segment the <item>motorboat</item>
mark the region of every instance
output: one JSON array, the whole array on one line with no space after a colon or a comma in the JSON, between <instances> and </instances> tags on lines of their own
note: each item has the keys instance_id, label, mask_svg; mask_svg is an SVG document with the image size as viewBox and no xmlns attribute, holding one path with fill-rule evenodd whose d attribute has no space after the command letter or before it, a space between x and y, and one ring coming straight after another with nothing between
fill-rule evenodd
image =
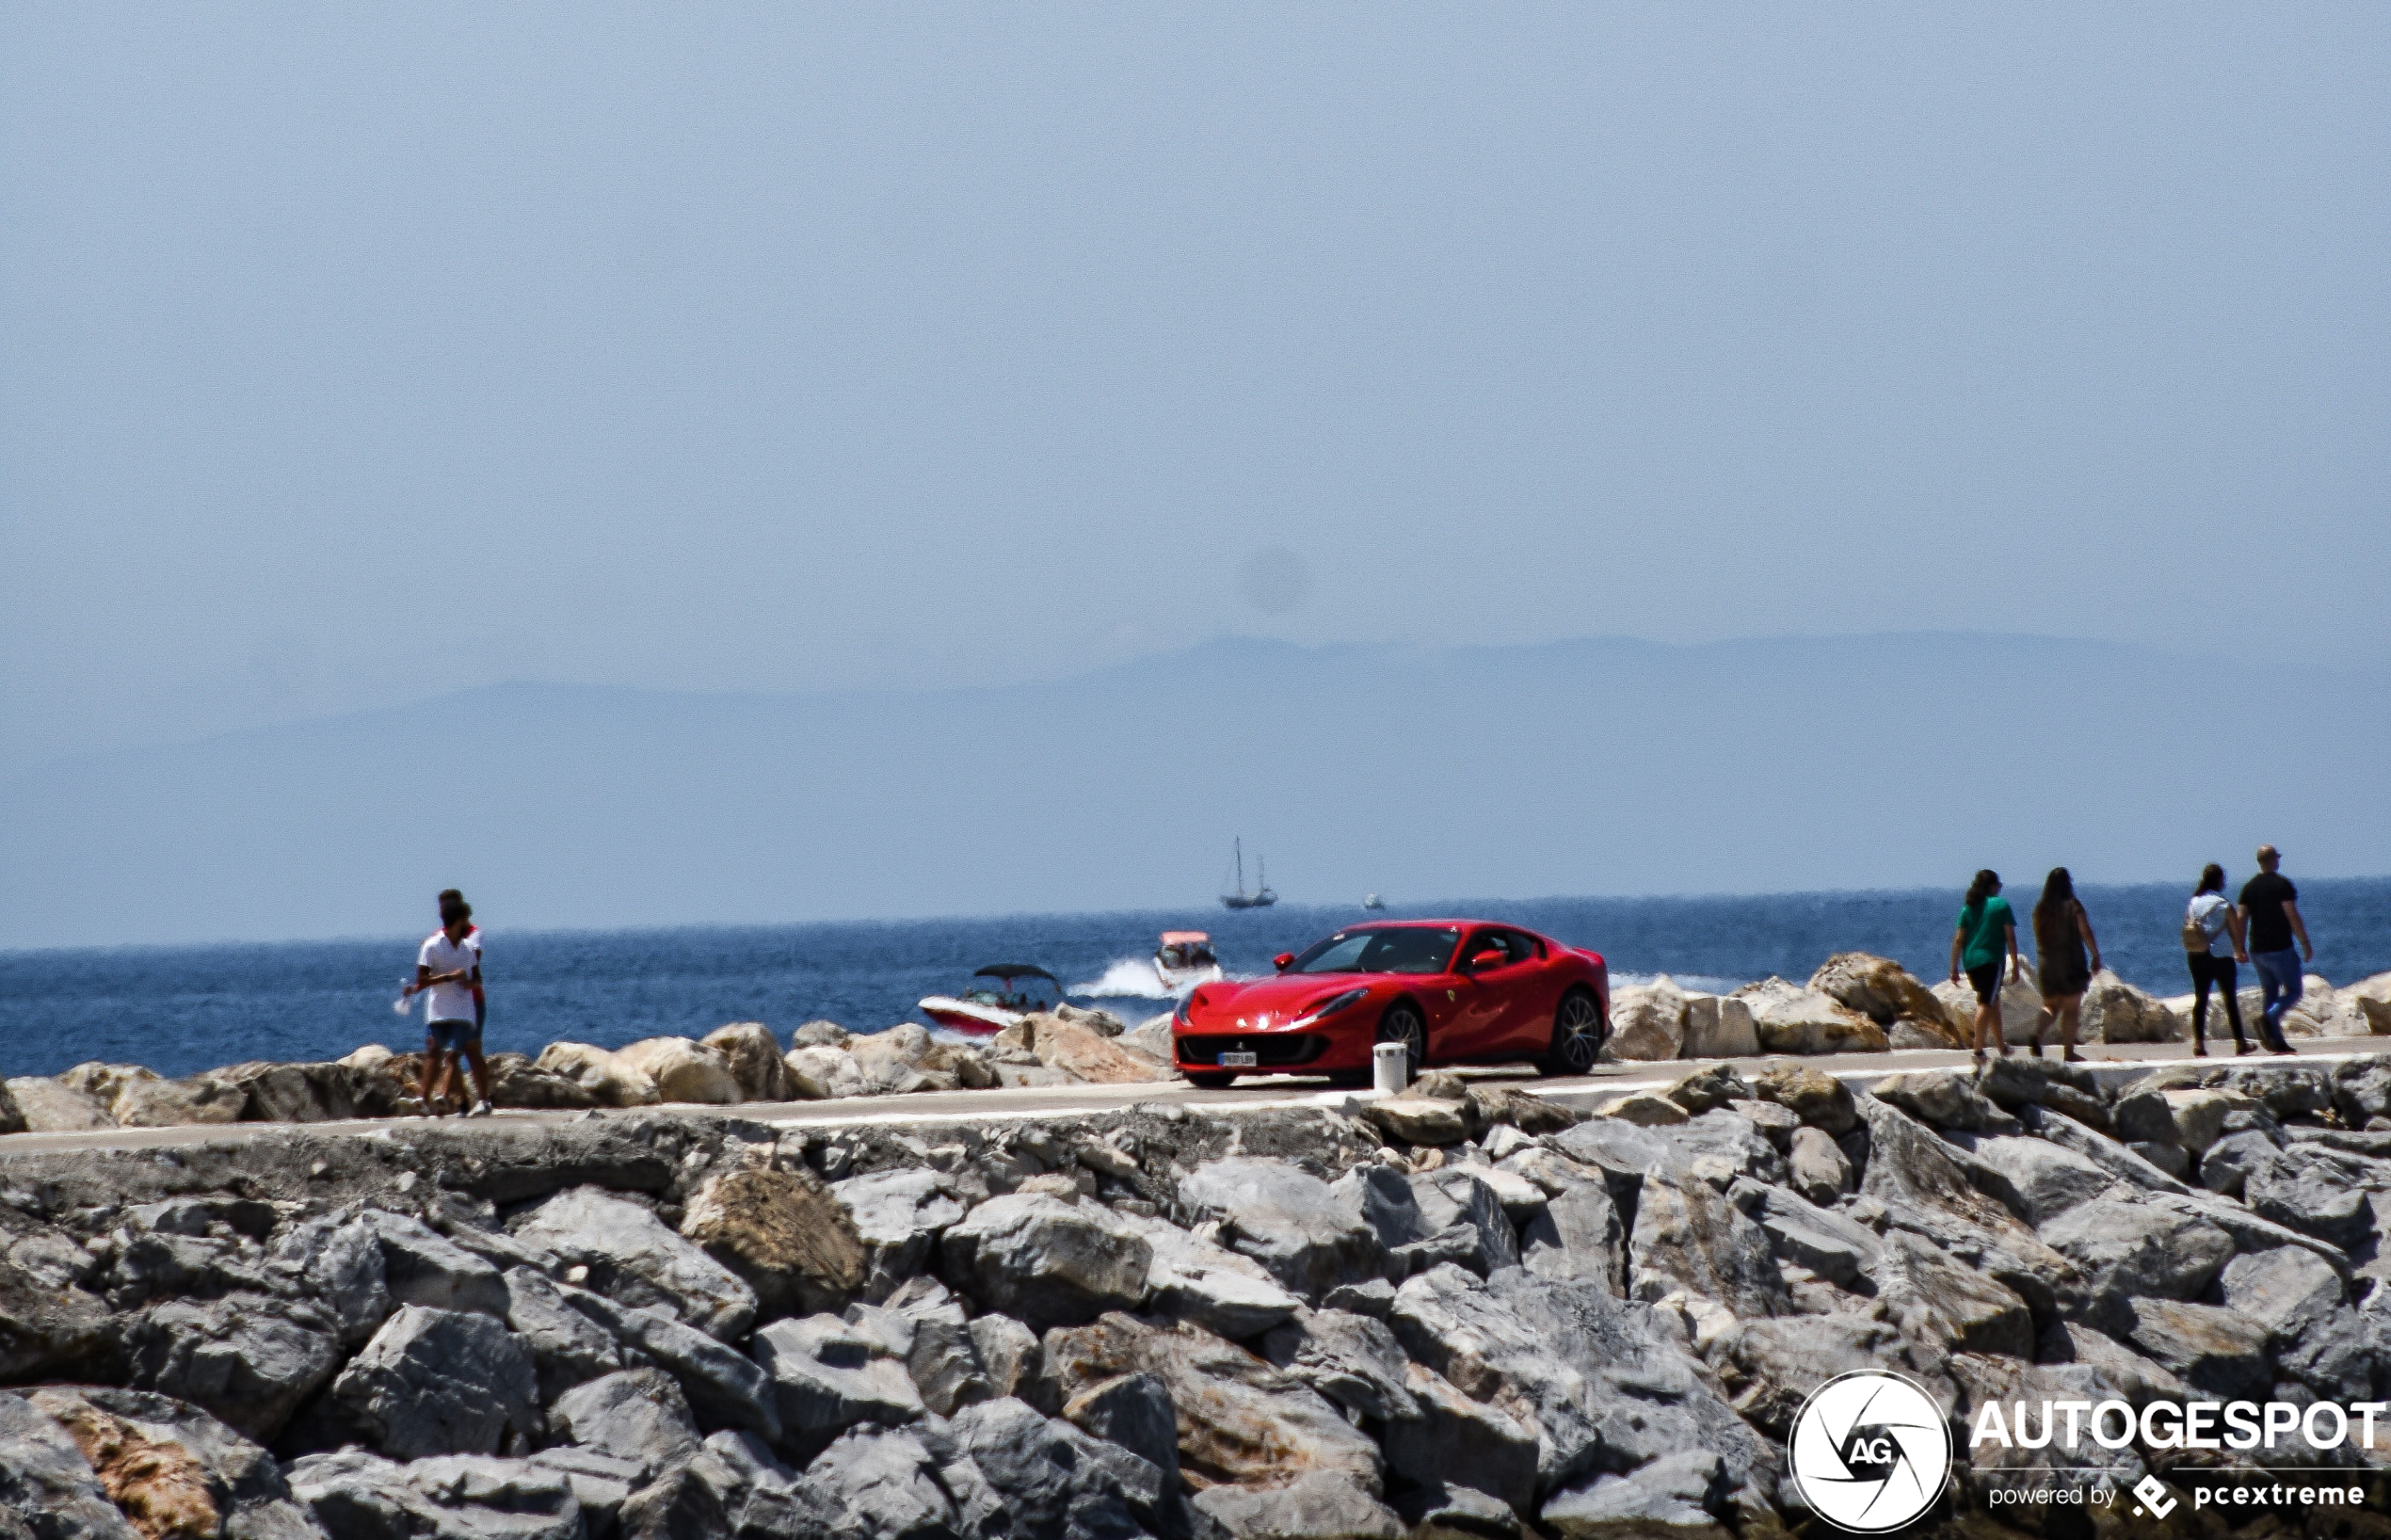
<instances>
[{"instance_id":1,"label":"motorboat","mask_svg":"<svg viewBox=\"0 0 2391 1540\"><path fill-rule=\"evenodd\" d=\"M1363 900L1361 906L1365 910L1378 911L1386 909L1386 904L1377 892L1369 892Z\"/></svg>"},{"instance_id":2,"label":"motorboat","mask_svg":"<svg viewBox=\"0 0 2391 1540\"><path fill-rule=\"evenodd\" d=\"M1277 903L1277 895L1268 887L1265 868L1258 857L1258 890L1249 895L1244 889L1243 879L1241 837L1235 843L1234 851L1235 868L1235 888L1233 892L1222 895L1221 901L1227 909L1239 910L1270 906Z\"/></svg>"},{"instance_id":3,"label":"motorboat","mask_svg":"<svg viewBox=\"0 0 2391 1540\"><path fill-rule=\"evenodd\" d=\"M1208 934L1200 931L1168 931L1162 933L1153 962L1158 981L1165 994L1177 994L1203 984L1224 981L1226 975L1212 947Z\"/></svg>"},{"instance_id":4,"label":"motorboat","mask_svg":"<svg viewBox=\"0 0 2391 1540\"><path fill-rule=\"evenodd\" d=\"M1042 968L1020 963L1000 963L981 967L971 975L972 983L958 996L936 995L920 1000L917 1006L927 1018L949 1030L971 1035L992 1035L1019 1023L1031 1013L1051 1009L1052 1003L1028 980L1045 981L1058 1002L1062 993L1061 982ZM978 984L982 979L994 981L989 985Z\"/></svg>"}]
</instances>

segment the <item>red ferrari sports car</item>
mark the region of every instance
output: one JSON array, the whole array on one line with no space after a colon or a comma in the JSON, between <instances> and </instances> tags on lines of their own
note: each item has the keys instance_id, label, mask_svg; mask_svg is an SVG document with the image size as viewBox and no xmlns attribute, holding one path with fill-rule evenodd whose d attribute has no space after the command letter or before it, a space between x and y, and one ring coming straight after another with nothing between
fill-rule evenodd
<instances>
[{"instance_id":1,"label":"red ferrari sports car","mask_svg":"<svg viewBox=\"0 0 2391 1540\"><path fill-rule=\"evenodd\" d=\"M1608 1032L1610 987L1603 957L1517 927L1473 921L1404 921L1361 924L1339 931L1299 954L1280 954L1274 978L1201 985L1181 1003L1174 1016L1175 1065L1195 1085L1225 1087L1242 1072L1366 1077L1376 1043L1398 1042L1408 1047L1412 1069L1453 1062L1534 1063L1547 1074L1582 1074L1594 1065Z\"/></svg>"}]
</instances>

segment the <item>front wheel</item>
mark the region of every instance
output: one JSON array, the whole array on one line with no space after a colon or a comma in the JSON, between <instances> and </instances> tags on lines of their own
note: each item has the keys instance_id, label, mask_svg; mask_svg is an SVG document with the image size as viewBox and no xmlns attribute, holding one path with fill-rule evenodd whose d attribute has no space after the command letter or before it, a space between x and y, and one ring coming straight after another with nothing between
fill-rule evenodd
<instances>
[{"instance_id":1,"label":"front wheel","mask_svg":"<svg viewBox=\"0 0 2391 1540\"><path fill-rule=\"evenodd\" d=\"M1187 1072L1184 1077L1194 1087L1203 1090L1219 1090L1228 1088L1238 1077L1234 1073Z\"/></svg>"},{"instance_id":2,"label":"front wheel","mask_svg":"<svg viewBox=\"0 0 2391 1540\"><path fill-rule=\"evenodd\" d=\"M1418 1008L1407 1002L1399 1001L1388 1008L1378 1025L1375 1039L1378 1044L1396 1043L1406 1049L1405 1083L1417 1077L1424 1064L1424 1021Z\"/></svg>"},{"instance_id":3,"label":"front wheel","mask_svg":"<svg viewBox=\"0 0 2391 1540\"><path fill-rule=\"evenodd\" d=\"M1566 994L1557 1008L1549 1051L1536 1064L1540 1073L1549 1076L1575 1076L1589 1073L1596 1065L1608 1032L1597 997L1589 989L1576 988Z\"/></svg>"}]
</instances>

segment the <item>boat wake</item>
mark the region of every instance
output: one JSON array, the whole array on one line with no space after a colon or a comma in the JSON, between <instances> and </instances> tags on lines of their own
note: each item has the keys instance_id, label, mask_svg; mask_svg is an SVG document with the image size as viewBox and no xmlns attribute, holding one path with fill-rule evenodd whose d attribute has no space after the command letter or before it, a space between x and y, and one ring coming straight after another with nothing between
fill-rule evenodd
<instances>
[{"instance_id":1,"label":"boat wake","mask_svg":"<svg viewBox=\"0 0 2391 1540\"><path fill-rule=\"evenodd\" d=\"M1184 998L1196 986L1192 984L1177 989L1166 989L1160 981L1150 957L1118 959L1108 965L1101 976L1093 982L1071 985L1067 993L1078 998L1173 1000ZM1239 983L1253 975L1226 974L1227 980Z\"/></svg>"}]
</instances>

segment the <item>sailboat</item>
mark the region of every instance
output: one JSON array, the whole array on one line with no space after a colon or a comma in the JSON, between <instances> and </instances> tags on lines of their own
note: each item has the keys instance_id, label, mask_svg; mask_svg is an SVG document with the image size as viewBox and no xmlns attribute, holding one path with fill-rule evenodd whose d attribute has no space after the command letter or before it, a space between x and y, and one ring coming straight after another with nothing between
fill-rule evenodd
<instances>
[{"instance_id":1,"label":"sailboat","mask_svg":"<svg viewBox=\"0 0 2391 1540\"><path fill-rule=\"evenodd\" d=\"M1277 895L1269 888L1266 878L1266 869L1258 857L1259 888L1249 895L1244 888L1242 863L1242 837L1235 842L1236 888L1234 893L1222 895L1221 901L1226 908L1236 910L1272 906L1277 900Z\"/></svg>"}]
</instances>

